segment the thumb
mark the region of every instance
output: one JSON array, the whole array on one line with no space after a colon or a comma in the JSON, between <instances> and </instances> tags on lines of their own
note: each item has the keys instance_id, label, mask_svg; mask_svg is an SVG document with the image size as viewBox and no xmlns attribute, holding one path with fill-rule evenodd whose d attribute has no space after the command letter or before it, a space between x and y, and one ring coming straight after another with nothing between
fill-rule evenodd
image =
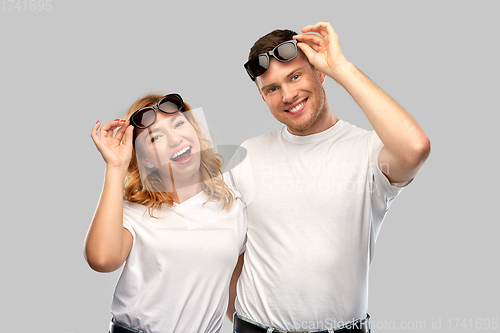
<instances>
[{"instance_id":1,"label":"thumb","mask_svg":"<svg viewBox=\"0 0 500 333\"><path fill-rule=\"evenodd\" d=\"M133 146L133 134L134 126L130 125L128 121L127 122L128 126L125 132L124 137L124 144L132 148Z\"/></svg>"},{"instance_id":2,"label":"thumb","mask_svg":"<svg viewBox=\"0 0 500 333\"><path fill-rule=\"evenodd\" d=\"M303 42L301 43L297 43L297 47L299 47L306 56L311 64L313 64L312 60L315 54L315 52L310 46Z\"/></svg>"}]
</instances>

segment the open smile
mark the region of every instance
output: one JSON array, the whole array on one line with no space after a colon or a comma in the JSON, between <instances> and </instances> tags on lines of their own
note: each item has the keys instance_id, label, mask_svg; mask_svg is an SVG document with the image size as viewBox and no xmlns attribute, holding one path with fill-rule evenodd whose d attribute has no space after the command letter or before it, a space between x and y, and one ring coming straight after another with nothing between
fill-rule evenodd
<instances>
[{"instance_id":1,"label":"open smile","mask_svg":"<svg viewBox=\"0 0 500 333\"><path fill-rule=\"evenodd\" d=\"M192 147L190 146L186 146L182 148L174 153L170 158L170 160L176 162L181 163L185 163L191 160L191 151Z\"/></svg>"},{"instance_id":2,"label":"open smile","mask_svg":"<svg viewBox=\"0 0 500 333\"><path fill-rule=\"evenodd\" d=\"M307 99L305 99L294 105L289 109L285 110L287 112L291 114L296 114L302 111L304 108L307 101Z\"/></svg>"}]
</instances>

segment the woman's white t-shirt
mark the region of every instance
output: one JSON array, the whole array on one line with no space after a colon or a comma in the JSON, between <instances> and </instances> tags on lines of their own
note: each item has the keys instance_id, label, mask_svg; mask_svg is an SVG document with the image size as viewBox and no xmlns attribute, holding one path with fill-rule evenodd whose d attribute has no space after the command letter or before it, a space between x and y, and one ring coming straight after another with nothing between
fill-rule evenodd
<instances>
[{"instance_id":1,"label":"woman's white t-shirt","mask_svg":"<svg viewBox=\"0 0 500 333\"><path fill-rule=\"evenodd\" d=\"M229 282L238 257L245 249L247 222L245 205L236 197L230 210L221 210L222 202L207 201L207 195L203 191L186 201L173 207L164 205L152 213L159 219L152 218L143 206L124 200L124 227L130 231L133 236L133 245L117 284L112 303L111 311L117 322L149 333L172 332L218 332L223 322L228 303Z\"/></svg>"}]
</instances>

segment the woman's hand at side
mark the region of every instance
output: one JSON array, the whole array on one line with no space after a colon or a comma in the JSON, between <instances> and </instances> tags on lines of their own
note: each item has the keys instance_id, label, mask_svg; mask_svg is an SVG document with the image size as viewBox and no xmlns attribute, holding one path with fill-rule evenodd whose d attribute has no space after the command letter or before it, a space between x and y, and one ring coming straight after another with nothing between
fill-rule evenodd
<instances>
[{"instance_id":1,"label":"woman's hand at side","mask_svg":"<svg viewBox=\"0 0 500 333\"><path fill-rule=\"evenodd\" d=\"M133 238L131 233L123 227L123 193L125 176L133 151L132 141L133 127L127 122L117 120L106 123L100 130L100 138L98 134L99 122L92 128L91 137L106 163L106 170L104 184L99 202L85 241L85 257L91 268L100 272L110 272L119 268L125 261L132 247Z\"/></svg>"}]
</instances>

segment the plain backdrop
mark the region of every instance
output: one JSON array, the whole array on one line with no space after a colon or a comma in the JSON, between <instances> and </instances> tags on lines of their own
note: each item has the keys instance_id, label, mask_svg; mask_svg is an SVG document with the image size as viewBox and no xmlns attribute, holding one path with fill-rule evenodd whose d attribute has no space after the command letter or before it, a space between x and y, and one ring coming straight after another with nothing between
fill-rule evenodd
<instances>
[{"instance_id":1,"label":"plain backdrop","mask_svg":"<svg viewBox=\"0 0 500 333\"><path fill-rule=\"evenodd\" d=\"M0 235L2 326L5 331L68 333L107 332L112 293L120 271L105 275L91 270L83 259L83 242L102 188L105 164L91 140L89 131L98 119L103 123L121 116L134 99L153 91L180 93L193 107L202 107L217 145L238 145L247 139L279 128L242 66L254 41L271 30L287 28L297 30L322 20L331 22L340 39L344 55L415 117L432 141L432 154L414 182L394 201L382 228L371 267L369 308L374 332L489 331L499 322L498 223L498 141L499 40L498 1L205 1L0 1L0 95L2 155L2 230ZM349 94L330 78L324 83L332 110L338 118L370 130L371 125ZM225 320L222 332L231 332L229 320Z\"/></svg>"}]
</instances>

